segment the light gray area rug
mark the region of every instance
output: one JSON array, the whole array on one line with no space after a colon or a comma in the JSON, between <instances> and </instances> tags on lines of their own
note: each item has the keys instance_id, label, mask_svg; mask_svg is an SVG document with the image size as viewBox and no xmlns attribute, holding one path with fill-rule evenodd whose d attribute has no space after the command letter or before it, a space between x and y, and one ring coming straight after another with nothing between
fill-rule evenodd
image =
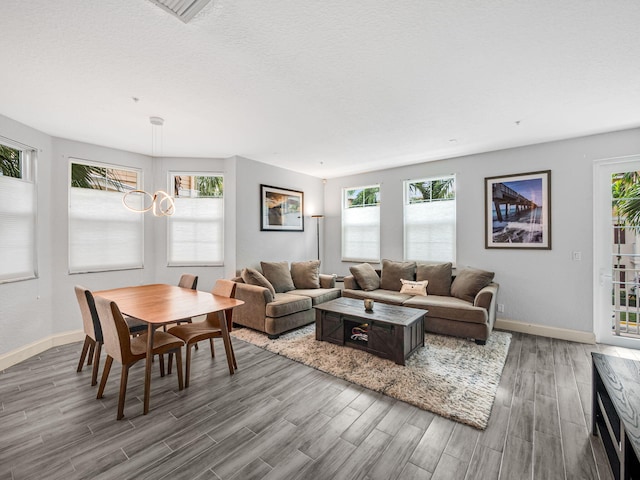
<instances>
[{"instance_id":1,"label":"light gray area rug","mask_svg":"<svg viewBox=\"0 0 640 480\"><path fill-rule=\"evenodd\" d=\"M410 356L405 367L380 358L366 352L321 341L315 340L315 325L311 325L284 335L275 340L269 340L265 334L245 328L234 330L232 336L353 383L387 395L450 419L481 429L486 428L508 352L511 337L510 333L493 331L485 346L476 345L473 341L426 333L425 345Z\"/></svg>"}]
</instances>

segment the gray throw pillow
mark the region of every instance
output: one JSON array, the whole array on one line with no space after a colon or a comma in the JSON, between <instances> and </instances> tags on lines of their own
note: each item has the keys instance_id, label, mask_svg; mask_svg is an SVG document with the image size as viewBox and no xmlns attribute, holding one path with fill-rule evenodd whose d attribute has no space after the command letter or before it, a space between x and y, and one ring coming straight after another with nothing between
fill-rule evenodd
<instances>
[{"instance_id":1,"label":"gray throw pillow","mask_svg":"<svg viewBox=\"0 0 640 480\"><path fill-rule=\"evenodd\" d=\"M295 262L291 262L291 275L294 284L297 289L313 289L320 288L320 279L319 274L320 260L311 260L313 261Z\"/></svg>"},{"instance_id":2,"label":"gray throw pillow","mask_svg":"<svg viewBox=\"0 0 640 480\"><path fill-rule=\"evenodd\" d=\"M246 268L241 271L241 277L244 282L248 284L259 286L269 289L274 296L276 294L275 290L273 286L258 270L250 268Z\"/></svg>"},{"instance_id":3,"label":"gray throw pillow","mask_svg":"<svg viewBox=\"0 0 640 480\"><path fill-rule=\"evenodd\" d=\"M427 293L430 295L451 296L450 289L451 289L452 273L452 262L435 264L419 263L417 264L416 273L416 280L419 281L428 280Z\"/></svg>"},{"instance_id":4,"label":"gray throw pillow","mask_svg":"<svg viewBox=\"0 0 640 480\"><path fill-rule=\"evenodd\" d=\"M494 272L490 272L478 269L470 268L466 268L457 274L451 286L451 295L458 298L471 302L473 302L478 292L483 288L490 284L494 277Z\"/></svg>"},{"instance_id":5,"label":"gray throw pillow","mask_svg":"<svg viewBox=\"0 0 640 480\"><path fill-rule=\"evenodd\" d=\"M284 261L282 262L261 262L261 266L263 274L272 285L277 293L284 293L296 289L289 270L288 262Z\"/></svg>"},{"instance_id":6,"label":"gray throw pillow","mask_svg":"<svg viewBox=\"0 0 640 480\"><path fill-rule=\"evenodd\" d=\"M351 273L362 290L368 291L372 291L380 288L380 278L374 268L369 263L365 263L349 267Z\"/></svg>"},{"instance_id":7,"label":"gray throw pillow","mask_svg":"<svg viewBox=\"0 0 640 480\"><path fill-rule=\"evenodd\" d=\"M415 277L415 270L416 266L415 262L400 262L383 259L382 262L382 269L380 285L381 289L396 291L400 291L402 287L401 279L413 281Z\"/></svg>"}]
</instances>

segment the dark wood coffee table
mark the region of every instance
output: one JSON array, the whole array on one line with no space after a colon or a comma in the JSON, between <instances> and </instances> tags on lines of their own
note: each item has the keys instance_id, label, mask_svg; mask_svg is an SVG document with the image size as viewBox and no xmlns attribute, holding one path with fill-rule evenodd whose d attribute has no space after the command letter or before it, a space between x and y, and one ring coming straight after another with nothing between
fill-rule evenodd
<instances>
[{"instance_id":1,"label":"dark wood coffee table","mask_svg":"<svg viewBox=\"0 0 640 480\"><path fill-rule=\"evenodd\" d=\"M316 310L316 339L363 350L383 358L392 360L398 364L404 365L407 358L418 348L424 345L424 318L426 310L375 303L372 311L366 311L362 300L341 297L337 299L314 306ZM352 330L367 323L367 340L352 338Z\"/></svg>"}]
</instances>

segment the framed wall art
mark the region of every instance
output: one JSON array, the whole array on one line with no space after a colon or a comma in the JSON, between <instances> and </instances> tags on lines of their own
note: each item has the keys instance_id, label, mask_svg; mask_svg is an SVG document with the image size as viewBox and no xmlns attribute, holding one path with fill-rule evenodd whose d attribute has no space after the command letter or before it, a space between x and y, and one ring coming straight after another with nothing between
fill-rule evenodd
<instances>
[{"instance_id":1,"label":"framed wall art","mask_svg":"<svg viewBox=\"0 0 640 480\"><path fill-rule=\"evenodd\" d=\"M304 231L303 192L265 185L260 184L261 206L261 231Z\"/></svg>"},{"instance_id":2,"label":"framed wall art","mask_svg":"<svg viewBox=\"0 0 640 480\"><path fill-rule=\"evenodd\" d=\"M538 249L551 249L551 170L485 178L485 248Z\"/></svg>"}]
</instances>

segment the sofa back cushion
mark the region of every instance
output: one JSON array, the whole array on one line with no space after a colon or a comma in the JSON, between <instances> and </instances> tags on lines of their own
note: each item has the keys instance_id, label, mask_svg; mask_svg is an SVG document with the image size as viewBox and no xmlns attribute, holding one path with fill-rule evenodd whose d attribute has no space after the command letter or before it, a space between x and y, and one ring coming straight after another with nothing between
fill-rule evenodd
<instances>
[{"instance_id":1,"label":"sofa back cushion","mask_svg":"<svg viewBox=\"0 0 640 480\"><path fill-rule=\"evenodd\" d=\"M250 268L246 268L241 271L241 278L245 283L249 284L263 287L269 289L273 296L276 294L275 290L273 286L258 270Z\"/></svg>"},{"instance_id":2,"label":"sofa back cushion","mask_svg":"<svg viewBox=\"0 0 640 480\"><path fill-rule=\"evenodd\" d=\"M320 260L310 260L312 261L294 262L291 263L291 276L294 284L297 289L315 289L320 288L320 275L319 271L320 265Z\"/></svg>"},{"instance_id":3,"label":"sofa back cushion","mask_svg":"<svg viewBox=\"0 0 640 480\"><path fill-rule=\"evenodd\" d=\"M494 272L490 272L478 269L470 268L466 268L457 274L451 286L451 295L458 298L471 302L473 302L476 296L480 290L490 284L494 277Z\"/></svg>"},{"instance_id":4,"label":"sofa back cushion","mask_svg":"<svg viewBox=\"0 0 640 480\"><path fill-rule=\"evenodd\" d=\"M349 267L351 273L362 290L368 291L372 291L380 288L380 277L373 267L367 263L357 265Z\"/></svg>"},{"instance_id":5,"label":"sofa back cushion","mask_svg":"<svg viewBox=\"0 0 640 480\"><path fill-rule=\"evenodd\" d=\"M283 261L281 262L261 262L261 266L263 274L266 278L273 286L277 294L278 293L284 293L296 289L289 270L288 262Z\"/></svg>"},{"instance_id":6,"label":"sofa back cushion","mask_svg":"<svg viewBox=\"0 0 640 480\"><path fill-rule=\"evenodd\" d=\"M380 288L387 290L399 291L402 287L401 279L413 281L415 277L416 262L401 262L384 259L382 261L382 271L381 275Z\"/></svg>"},{"instance_id":7,"label":"sofa back cushion","mask_svg":"<svg viewBox=\"0 0 640 480\"><path fill-rule=\"evenodd\" d=\"M435 264L422 263L418 263L416 270L416 280L419 281L427 280L429 282L427 288L427 293L431 295L451 296L452 266L452 262Z\"/></svg>"}]
</instances>

